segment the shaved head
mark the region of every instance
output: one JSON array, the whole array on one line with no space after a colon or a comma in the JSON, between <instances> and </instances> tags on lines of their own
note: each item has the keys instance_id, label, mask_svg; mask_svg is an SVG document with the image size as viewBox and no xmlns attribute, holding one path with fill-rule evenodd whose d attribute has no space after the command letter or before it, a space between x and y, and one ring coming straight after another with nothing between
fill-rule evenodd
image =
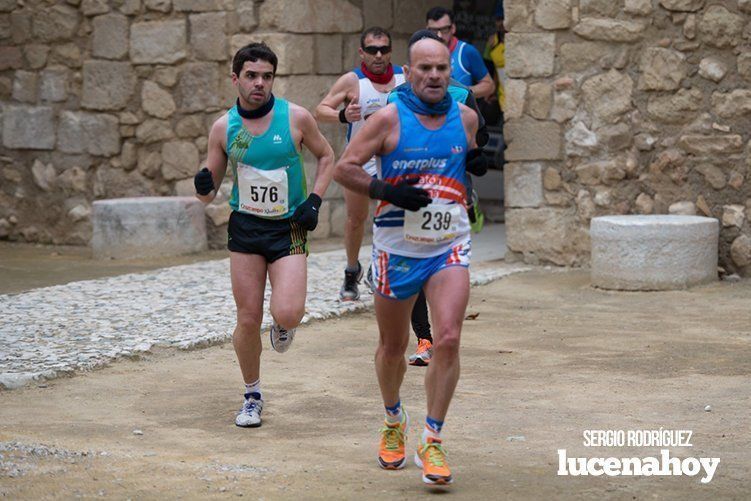
<instances>
[{"instance_id":1,"label":"shaved head","mask_svg":"<svg viewBox=\"0 0 751 501\"><path fill-rule=\"evenodd\" d=\"M416 54L423 54L428 53L438 55L438 53L445 53L446 58L450 61L450 52L447 46L440 41L433 38L426 37L420 39L413 43L408 48L407 58L408 64L411 64Z\"/></svg>"}]
</instances>

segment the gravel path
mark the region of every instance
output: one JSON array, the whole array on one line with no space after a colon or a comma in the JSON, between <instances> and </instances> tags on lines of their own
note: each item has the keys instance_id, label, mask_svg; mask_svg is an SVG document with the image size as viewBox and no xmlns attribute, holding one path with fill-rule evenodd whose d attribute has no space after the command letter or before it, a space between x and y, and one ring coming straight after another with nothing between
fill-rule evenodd
<instances>
[{"instance_id":1,"label":"gravel path","mask_svg":"<svg viewBox=\"0 0 751 501\"><path fill-rule=\"evenodd\" d=\"M130 274L95 280L82 281L10 295L0 295L0 386L7 388L19 387L30 381L56 377L78 370L93 369L119 357L126 357L147 351L153 346L167 346L188 349L229 340L235 323L235 309L229 277L229 259L224 259L162 269L146 273ZM331 252L312 254L309 259L307 311L303 322L335 316L372 307L372 296L364 292L361 302L340 302L338 295L346 258L343 249ZM472 285L478 285L529 268L498 263L476 267L471 274ZM270 291L267 285L263 329L270 325L268 302Z\"/></svg>"}]
</instances>

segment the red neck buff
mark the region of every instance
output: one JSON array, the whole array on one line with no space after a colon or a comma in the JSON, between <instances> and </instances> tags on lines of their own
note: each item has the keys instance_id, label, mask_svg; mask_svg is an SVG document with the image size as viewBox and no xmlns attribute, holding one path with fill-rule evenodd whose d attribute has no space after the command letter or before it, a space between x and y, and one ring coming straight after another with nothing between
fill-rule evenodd
<instances>
[{"instance_id":1,"label":"red neck buff","mask_svg":"<svg viewBox=\"0 0 751 501\"><path fill-rule=\"evenodd\" d=\"M386 71L382 74L375 74L369 71L366 67L364 61L361 65L361 70L363 73L371 82L379 84L386 84L390 82L394 74L393 66L390 62Z\"/></svg>"},{"instance_id":2,"label":"red neck buff","mask_svg":"<svg viewBox=\"0 0 751 501\"><path fill-rule=\"evenodd\" d=\"M448 45L450 52L453 52L456 47L458 43L458 39L457 38L452 36L452 37Z\"/></svg>"}]
</instances>

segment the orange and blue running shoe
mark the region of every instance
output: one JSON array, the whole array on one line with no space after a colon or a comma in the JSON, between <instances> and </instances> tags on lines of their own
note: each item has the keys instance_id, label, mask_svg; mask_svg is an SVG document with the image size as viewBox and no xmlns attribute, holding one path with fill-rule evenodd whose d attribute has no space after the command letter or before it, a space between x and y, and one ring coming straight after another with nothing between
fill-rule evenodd
<instances>
[{"instance_id":1,"label":"orange and blue running shoe","mask_svg":"<svg viewBox=\"0 0 751 501\"><path fill-rule=\"evenodd\" d=\"M429 365L430 360L432 356L432 345L431 341L424 339L419 339L417 348L416 352L412 355L410 355L408 361L409 365L418 366L425 366Z\"/></svg>"},{"instance_id":2,"label":"orange and blue running shoe","mask_svg":"<svg viewBox=\"0 0 751 501\"><path fill-rule=\"evenodd\" d=\"M408 415L402 407L402 419L400 423L390 424L386 422L380 432L381 436L378 459L380 468L390 470L403 469L406 463L406 455L405 451L406 439L406 433L408 426Z\"/></svg>"},{"instance_id":3,"label":"orange and blue running shoe","mask_svg":"<svg viewBox=\"0 0 751 501\"><path fill-rule=\"evenodd\" d=\"M446 460L446 453L444 449L440 438L428 437L426 443L420 443L414 458L415 464L422 469L422 479L424 483L432 485L447 485L452 483L453 479Z\"/></svg>"}]
</instances>

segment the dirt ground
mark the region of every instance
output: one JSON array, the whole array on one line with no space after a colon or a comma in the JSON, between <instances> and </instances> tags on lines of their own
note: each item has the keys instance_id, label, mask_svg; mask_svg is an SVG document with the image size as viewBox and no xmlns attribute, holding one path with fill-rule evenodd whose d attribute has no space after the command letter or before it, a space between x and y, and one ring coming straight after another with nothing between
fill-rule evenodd
<instances>
[{"instance_id":1,"label":"dirt ground","mask_svg":"<svg viewBox=\"0 0 751 501\"><path fill-rule=\"evenodd\" d=\"M751 308L751 280L715 284L680 292L620 293L591 289L587 271L538 271L515 275L473 290L468 312L480 315L465 322L462 345L462 376L443 432L456 480L448 496L464 499L603 499L749 499L751 495ZM134 360L124 360L100 370L0 394L0 443L55 447L59 453L47 456L15 450L0 450L0 497L32 499L104 496L119 499L204 498L322 499L359 498L419 498L437 494L423 485L412 461L403 471L381 471L376 464L377 431L383 418L372 360L377 336L372 312L303 326L292 349L283 356L266 350L261 363L266 406L261 429L235 428L232 418L241 401L240 378L231 343L189 352L165 350ZM660 429L693 430L692 447L670 449L674 457L721 457L714 479L705 485L697 477L557 477L557 449L567 449L569 456L606 457L656 456L659 448L585 448L582 443L583 430ZM423 368L409 368L401 397L412 417L408 447L412 451L424 417Z\"/></svg>"}]
</instances>

